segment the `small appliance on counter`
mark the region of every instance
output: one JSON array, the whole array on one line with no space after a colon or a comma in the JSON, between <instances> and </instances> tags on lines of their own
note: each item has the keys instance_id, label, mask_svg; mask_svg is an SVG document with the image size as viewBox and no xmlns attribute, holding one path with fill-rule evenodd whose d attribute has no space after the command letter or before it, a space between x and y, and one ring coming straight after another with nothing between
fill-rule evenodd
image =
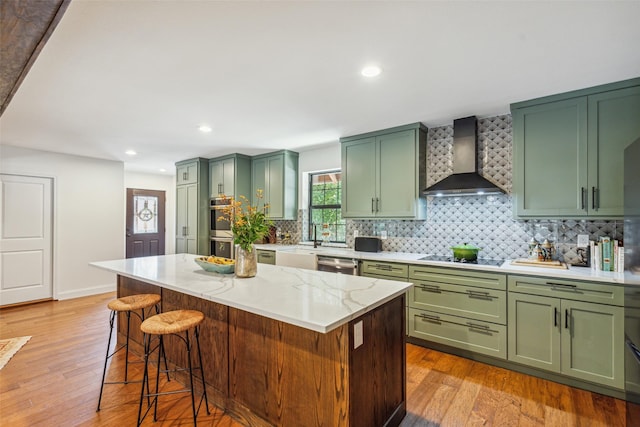
<instances>
[{"instance_id":1,"label":"small appliance on counter","mask_svg":"<svg viewBox=\"0 0 640 427\"><path fill-rule=\"evenodd\" d=\"M382 249L382 242L380 238L376 237L355 237L355 251L370 252L380 252Z\"/></svg>"}]
</instances>

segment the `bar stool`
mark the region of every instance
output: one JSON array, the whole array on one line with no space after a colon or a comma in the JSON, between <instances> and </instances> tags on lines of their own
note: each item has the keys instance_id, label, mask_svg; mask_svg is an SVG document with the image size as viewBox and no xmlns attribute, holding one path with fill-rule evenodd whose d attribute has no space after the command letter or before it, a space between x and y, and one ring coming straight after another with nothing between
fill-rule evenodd
<instances>
[{"instance_id":1,"label":"bar stool","mask_svg":"<svg viewBox=\"0 0 640 427\"><path fill-rule=\"evenodd\" d=\"M110 325L110 330L107 349L102 376L102 380L97 408L96 412L100 411L101 400L105 384L126 384L134 382L140 382L139 380L133 381L128 381L129 347L129 341L130 321L132 313L138 317L143 323L145 319L145 309L155 307L156 313L159 313L159 304L162 296L155 294L140 294L118 298L109 302L107 306L111 311L109 323ZM124 381L105 382L108 360L122 349L125 349L125 362ZM116 315L119 312L125 312L127 319L126 342L115 350L110 355L109 352L113 332Z\"/></svg>"},{"instance_id":2,"label":"bar stool","mask_svg":"<svg viewBox=\"0 0 640 427\"><path fill-rule=\"evenodd\" d=\"M155 315L145 320L140 327L144 335L145 354L144 359L145 364L139 406L137 426L139 427L153 405L154 423L157 419L158 396L172 394L189 392L191 396L192 409L194 426L197 426L197 414L204 399L207 414L210 414L208 404L199 339L199 326L205 318L203 312L192 310L176 310ZM185 345L188 368L177 368L172 371L189 371L189 388L171 391L159 392L159 383L161 358L164 357L166 366L166 355L164 351L164 343L163 336L172 335L180 339ZM156 374L155 393L150 393L148 383L148 366L151 355L158 348L157 370ZM198 404L198 408L196 411L193 370L200 370L203 389L203 393ZM191 354L192 344L189 332L193 328L196 344L199 367L193 367ZM158 336L158 343L152 348L151 343L153 336ZM142 415L142 408L145 397L147 400L147 410ZM149 400L153 396L153 403Z\"/></svg>"}]
</instances>

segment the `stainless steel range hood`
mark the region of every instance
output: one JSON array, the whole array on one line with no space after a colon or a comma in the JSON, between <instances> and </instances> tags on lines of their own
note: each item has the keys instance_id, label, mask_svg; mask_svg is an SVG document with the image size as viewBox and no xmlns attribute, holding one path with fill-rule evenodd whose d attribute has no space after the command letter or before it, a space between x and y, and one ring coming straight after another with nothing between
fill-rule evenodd
<instances>
[{"instance_id":1,"label":"stainless steel range hood","mask_svg":"<svg viewBox=\"0 0 640 427\"><path fill-rule=\"evenodd\" d=\"M478 170L478 162L476 133L477 129L477 121L475 116L471 116L464 118L454 120L453 165L453 174L447 177L435 184L423 190L423 194L430 196L453 196L472 195L493 194L506 193L501 188L479 175Z\"/></svg>"}]
</instances>

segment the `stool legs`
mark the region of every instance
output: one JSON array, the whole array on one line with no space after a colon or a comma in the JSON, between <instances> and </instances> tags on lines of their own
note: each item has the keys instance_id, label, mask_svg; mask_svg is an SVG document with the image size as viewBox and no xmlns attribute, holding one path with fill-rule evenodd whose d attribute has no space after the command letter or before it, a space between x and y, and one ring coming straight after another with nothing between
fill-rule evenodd
<instances>
[{"instance_id":1,"label":"stool legs","mask_svg":"<svg viewBox=\"0 0 640 427\"><path fill-rule=\"evenodd\" d=\"M106 374L107 362L108 364L110 346L113 333L113 327L115 319L116 312L112 311L110 314L110 319L109 323L110 325L110 329L104 365L100 390L98 403L97 407L96 412L100 411L100 407L104 386Z\"/></svg>"},{"instance_id":2,"label":"stool legs","mask_svg":"<svg viewBox=\"0 0 640 427\"><path fill-rule=\"evenodd\" d=\"M109 327L110 328L108 342L103 369L101 385L96 413L100 410L101 401L105 384L126 384L130 383L128 379L129 350L130 330L131 311L126 311L127 324L126 329L126 340L124 345L116 349L110 354L110 348L114 329L115 321L118 311L112 310L110 314ZM108 360L124 348L125 351L124 381L105 382ZM140 314L133 312L142 322L145 320L145 310L143 307ZM155 308L156 315L160 312L159 306L156 303ZM165 369L166 367L166 357L165 359ZM132 381L136 383L140 381Z\"/></svg>"},{"instance_id":3,"label":"stool legs","mask_svg":"<svg viewBox=\"0 0 640 427\"><path fill-rule=\"evenodd\" d=\"M205 379L199 340L199 328L197 325L194 330L199 367L195 368L192 365L192 344L188 330L184 331L184 337L178 334L171 334L181 339L185 343L189 375L189 389L164 392L159 392L159 385L162 359L164 359L165 368L167 367L166 352L165 354L163 335L159 336L158 344L154 347L151 346L152 335L148 334L144 334L145 357L145 362L143 378L143 383L141 389L137 426L140 426L143 420L146 416L153 405L153 420L157 422L157 416L158 396L166 394L171 394L183 392L190 392L191 396L193 423L197 427L197 417L202 401L204 400L207 414L210 414L206 389ZM152 354L157 348L158 354L156 370L156 381L154 393L150 393L148 381L149 376L148 372L149 362ZM199 369L201 372L203 390L203 394L196 410L194 381L193 374L193 369ZM147 409L143 415L142 408L145 396L147 399ZM149 400L152 395L154 400Z\"/></svg>"}]
</instances>

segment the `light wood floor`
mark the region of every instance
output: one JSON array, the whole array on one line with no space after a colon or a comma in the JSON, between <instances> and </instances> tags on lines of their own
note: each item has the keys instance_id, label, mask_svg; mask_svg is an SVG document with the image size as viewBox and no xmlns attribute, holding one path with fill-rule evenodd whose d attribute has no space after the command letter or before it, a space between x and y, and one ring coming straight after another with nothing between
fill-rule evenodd
<instances>
[{"instance_id":1,"label":"light wood floor","mask_svg":"<svg viewBox=\"0 0 640 427\"><path fill-rule=\"evenodd\" d=\"M0 338L33 335L31 339L0 372L0 426L66 426L133 425L137 416L139 384L105 386L101 412L95 412L108 333L108 312L106 304L115 294L105 294L71 300L48 302L0 310ZM615 399L408 344L407 349L407 417L402 421L402 426L578 426L625 426L625 402ZM159 407L159 422L154 424L150 418L143 425L192 425L189 396L174 395L163 398ZM219 410L211 406L211 416L201 412L198 425L235 427L240 425ZM108 375L118 375L123 367L123 357L116 356L110 366ZM141 364L130 365L130 373L135 376L141 373Z\"/></svg>"}]
</instances>

